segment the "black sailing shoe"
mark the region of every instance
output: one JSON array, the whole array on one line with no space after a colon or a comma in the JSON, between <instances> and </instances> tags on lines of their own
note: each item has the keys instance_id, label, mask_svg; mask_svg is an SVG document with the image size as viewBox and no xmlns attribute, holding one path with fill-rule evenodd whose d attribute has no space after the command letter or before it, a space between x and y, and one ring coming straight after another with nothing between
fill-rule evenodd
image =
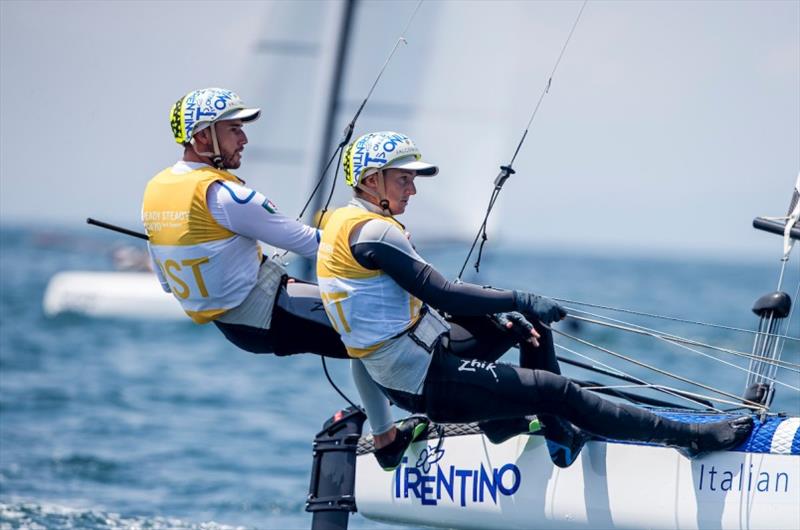
<instances>
[{"instance_id":1,"label":"black sailing shoe","mask_svg":"<svg viewBox=\"0 0 800 530\"><path fill-rule=\"evenodd\" d=\"M555 422L548 418L548 423L545 424L544 430L547 448L552 462L558 467L563 468L567 468L576 460L586 441L591 440L591 436L580 429L565 421L554 418Z\"/></svg>"},{"instance_id":2,"label":"black sailing shoe","mask_svg":"<svg viewBox=\"0 0 800 530\"><path fill-rule=\"evenodd\" d=\"M428 418L423 416L412 416L400 422L397 426L397 431L395 439L389 444L379 449L375 449L374 454L380 466L386 471L393 471L401 462L404 455L410 444L417 440L427 429L430 422Z\"/></svg>"},{"instance_id":3,"label":"black sailing shoe","mask_svg":"<svg viewBox=\"0 0 800 530\"><path fill-rule=\"evenodd\" d=\"M494 444L500 444L517 435L536 432L541 429L541 424L535 416L525 417L481 421L479 425L485 436Z\"/></svg>"},{"instance_id":4,"label":"black sailing shoe","mask_svg":"<svg viewBox=\"0 0 800 530\"><path fill-rule=\"evenodd\" d=\"M753 418L749 416L740 416L736 418L710 423L692 425L695 435L688 447L676 447L678 451L689 459L696 459L714 451L731 449L743 443L749 436L753 428Z\"/></svg>"}]
</instances>

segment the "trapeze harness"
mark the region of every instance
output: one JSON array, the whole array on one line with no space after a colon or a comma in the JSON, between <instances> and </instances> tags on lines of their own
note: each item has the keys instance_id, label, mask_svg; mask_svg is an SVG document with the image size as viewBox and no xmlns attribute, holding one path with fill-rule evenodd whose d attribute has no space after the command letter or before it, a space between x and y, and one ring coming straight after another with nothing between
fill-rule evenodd
<instances>
[{"instance_id":1,"label":"trapeze harness","mask_svg":"<svg viewBox=\"0 0 800 530\"><path fill-rule=\"evenodd\" d=\"M424 413L437 422L468 422L519 417L532 414L558 416L600 437L686 445L697 436L690 425L670 420L633 406L607 401L585 390L560 375L550 331L535 323L541 336L539 349L521 343L521 367L495 362L510 344L507 334L489 332L473 341L463 339L462 327L446 322L431 305L460 319L516 310L513 292L450 282L419 256L402 231L402 225L366 201L354 199L349 205L334 212L326 226L318 252L317 273L325 309L351 357L360 359L369 374L391 401L410 412ZM505 348L487 347L487 338L504 342Z\"/></svg>"}]
</instances>

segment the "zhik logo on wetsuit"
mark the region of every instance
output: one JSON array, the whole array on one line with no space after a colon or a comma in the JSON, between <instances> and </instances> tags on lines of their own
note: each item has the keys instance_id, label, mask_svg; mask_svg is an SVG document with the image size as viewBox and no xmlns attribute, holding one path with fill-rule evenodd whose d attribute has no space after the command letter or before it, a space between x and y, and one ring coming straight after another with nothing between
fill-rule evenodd
<instances>
[{"instance_id":1,"label":"zhik logo on wetsuit","mask_svg":"<svg viewBox=\"0 0 800 530\"><path fill-rule=\"evenodd\" d=\"M461 507L465 507L469 504L482 504L488 502L497 504L498 496L513 496L521 486L522 475L519 468L513 463L507 463L498 468L492 467L487 469L482 462L478 469L466 469L441 464L445 454L445 450L437 447L427 447L420 453L416 466L408 466L408 458L404 457L399 467L394 471L393 484L393 498L398 499L409 497L419 499L423 506L434 506L447 499Z\"/></svg>"},{"instance_id":2,"label":"zhik logo on wetsuit","mask_svg":"<svg viewBox=\"0 0 800 530\"><path fill-rule=\"evenodd\" d=\"M495 369L498 366L494 363L481 361L476 359L472 359L470 360L461 360L461 364L458 369L458 371L476 372L478 370L484 370L491 373L495 380L498 381L498 378Z\"/></svg>"}]
</instances>

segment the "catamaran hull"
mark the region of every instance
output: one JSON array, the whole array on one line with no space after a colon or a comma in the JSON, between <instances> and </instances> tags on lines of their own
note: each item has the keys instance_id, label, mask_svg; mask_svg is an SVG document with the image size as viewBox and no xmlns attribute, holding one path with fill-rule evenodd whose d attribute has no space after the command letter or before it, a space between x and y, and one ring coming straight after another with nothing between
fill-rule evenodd
<instances>
[{"instance_id":1,"label":"catamaran hull","mask_svg":"<svg viewBox=\"0 0 800 530\"><path fill-rule=\"evenodd\" d=\"M57 273L51 278L44 295L43 308L46 315L55 316L64 313L77 314L92 317L185 320L186 316L172 295L163 291L155 275L149 272L110 272L88 271L70 271Z\"/></svg>"},{"instance_id":2,"label":"catamaran hull","mask_svg":"<svg viewBox=\"0 0 800 530\"><path fill-rule=\"evenodd\" d=\"M453 528L498 529L652 528L667 529L707 528L756 529L800 528L800 455L748 452L719 452L691 462L671 448L595 441L588 443L575 463L567 469L556 468L550 461L542 436L519 436L495 446L480 434L446 437L437 453L438 438L416 443L409 449L402 465L392 473L381 470L371 453L357 457L355 496L358 511L367 518L394 523ZM794 418L783 428L789 444L780 450L791 454L800 419Z\"/></svg>"}]
</instances>

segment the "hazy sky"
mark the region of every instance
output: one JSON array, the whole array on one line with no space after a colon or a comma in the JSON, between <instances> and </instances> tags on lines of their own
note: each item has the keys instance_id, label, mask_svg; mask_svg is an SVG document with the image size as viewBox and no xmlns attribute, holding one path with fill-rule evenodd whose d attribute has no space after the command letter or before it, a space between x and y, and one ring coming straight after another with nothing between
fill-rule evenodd
<instances>
[{"instance_id":1,"label":"hazy sky","mask_svg":"<svg viewBox=\"0 0 800 530\"><path fill-rule=\"evenodd\" d=\"M800 1L589 2L515 165L517 173L506 185L490 223L491 241L530 246L667 254L711 254L740 260L753 255L778 256L780 240L749 228L754 215L784 215L800 165ZM200 86L224 86L238 91L248 104L264 107L263 118L249 130L251 140L240 175L294 216L313 185L321 143L332 56L342 10L338 2L37 2L3 0L0 4L0 220L80 225L90 215L138 228L141 193L148 179L180 155L168 128L168 108L182 93ZM428 2L423 4L358 125L357 133L390 128L411 134L428 160L441 165L441 176L422 183L403 220L418 237L471 237L480 222L498 166L509 161L580 7L580 2ZM340 130L350 120L408 19L417 2L364 2L358 6L336 126ZM335 202L346 200L341 185Z\"/></svg>"}]
</instances>

